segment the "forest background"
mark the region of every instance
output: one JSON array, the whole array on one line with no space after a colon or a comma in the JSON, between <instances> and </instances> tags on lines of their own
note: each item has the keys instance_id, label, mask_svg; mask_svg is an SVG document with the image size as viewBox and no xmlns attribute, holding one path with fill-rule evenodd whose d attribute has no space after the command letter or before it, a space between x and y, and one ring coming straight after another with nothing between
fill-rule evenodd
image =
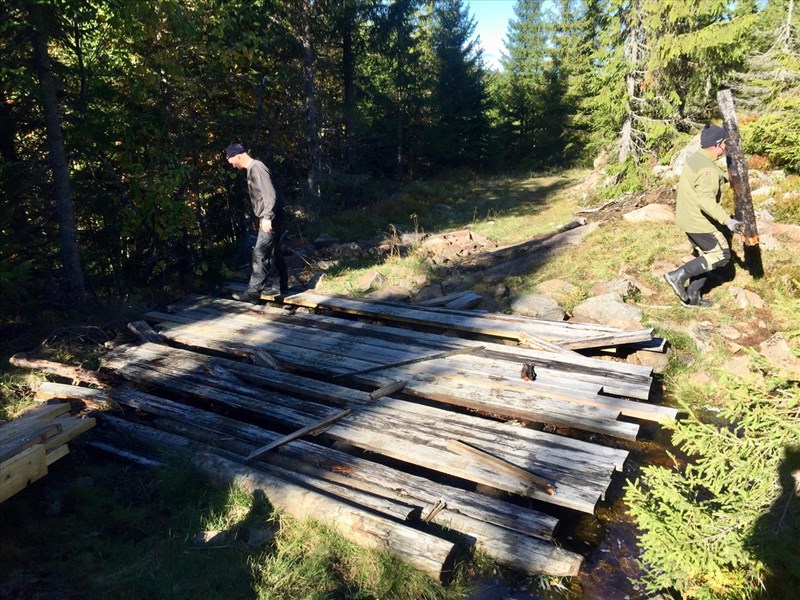
<instances>
[{"instance_id":1,"label":"forest background","mask_svg":"<svg viewBox=\"0 0 800 600\"><path fill-rule=\"evenodd\" d=\"M0 60L0 141L3 205L0 217L2 312L33 308L30 299L82 304L87 297L125 297L146 286L171 286L188 274L213 276L221 271L225 250L243 242L250 221L241 181L223 159L222 150L231 140L241 140L274 171L290 203L297 227L323 214L375 203L408 182L460 168L480 172L540 169L589 163L603 151L609 155L617 183L606 195L645 186L648 167L665 162L705 123L717 119L716 90L731 87L741 114L745 150L778 168L800 169L797 18L793 0L756 1L561 0L551 3L519 0L509 27L502 72L486 70L468 10L461 1L306 0L153 2L71 1L36 3L13 0L2 5L0 35L5 49Z\"/></svg>"},{"instance_id":2,"label":"forest background","mask_svg":"<svg viewBox=\"0 0 800 600\"><path fill-rule=\"evenodd\" d=\"M7 1L0 8L0 172L3 200L0 210L0 335L7 339L23 332L50 310L157 299L216 285L247 258L251 214L243 179L224 161L224 147L238 139L274 171L290 206L290 234L313 238L325 216L369 207L417 181L467 173L482 176L503 173L529 173L590 164L601 155L613 184L597 192L599 200L650 186L653 166L667 163L707 122L720 122L715 93L723 87L733 90L744 147L752 166L800 173L800 45L794 0L691 1L687 0L518 0L508 32L502 71L487 70L474 36L474 23L462 0L230 0L110 0ZM785 213L800 219L800 208L785 207Z\"/></svg>"}]
</instances>

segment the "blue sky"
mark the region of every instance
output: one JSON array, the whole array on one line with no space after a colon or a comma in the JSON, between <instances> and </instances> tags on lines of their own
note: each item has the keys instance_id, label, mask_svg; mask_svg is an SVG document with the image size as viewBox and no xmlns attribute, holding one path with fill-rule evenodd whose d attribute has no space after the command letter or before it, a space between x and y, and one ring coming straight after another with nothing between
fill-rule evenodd
<instances>
[{"instance_id":1,"label":"blue sky","mask_svg":"<svg viewBox=\"0 0 800 600\"><path fill-rule=\"evenodd\" d=\"M484 50L484 59L487 65L492 68L499 68L499 62L504 46L504 41L507 31L508 21L514 16L513 9L516 0L465 0L465 4L469 7L470 13L476 18L476 35L480 36L482 46Z\"/></svg>"}]
</instances>

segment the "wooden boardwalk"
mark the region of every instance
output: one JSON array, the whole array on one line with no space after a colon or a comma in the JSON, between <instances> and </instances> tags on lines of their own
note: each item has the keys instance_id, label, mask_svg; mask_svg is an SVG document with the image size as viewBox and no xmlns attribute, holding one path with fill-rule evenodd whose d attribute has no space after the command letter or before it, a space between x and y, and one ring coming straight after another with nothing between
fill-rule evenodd
<instances>
[{"instance_id":1,"label":"wooden boardwalk","mask_svg":"<svg viewBox=\"0 0 800 600\"><path fill-rule=\"evenodd\" d=\"M103 368L124 378L129 383L100 393L51 383L42 387L46 397L87 397L122 408L121 415L104 417L102 424L157 445L180 448L196 455L208 448L239 465L258 448L275 443L278 447L253 459L247 467L342 498L412 528L425 521L461 532L500 562L529 573L576 574L582 558L551 543L557 520L545 512L548 505L591 513L626 460L627 451L614 447L613 438L635 439L639 420L675 419L675 410L646 403L652 381L649 368L585 357L572 349L611 343L647 342L643 333L565 324L563 340L556 324L533 319L336 298L306 293L284 299L285 307L253 306L218 298L190 296L166 311L147 314L165 342L120 347L107 355ZM479 484L538 502L538 510L477 493ZM318 436L281 443L287 433L308 428L333 415L338 418ZM602 434L597 443L553 431L551 427ZM260 349L286 370L253 364ZM508 345L515 327L524 332L527 348ZM375 399L369 392L394 384L395 393ZM523 364L533 364L534 379L521 379ZM418 557L408 560L430 570L428 563ZM544 424L547 428L521 426L519 421Z\"/></svg>"}]
</instances>

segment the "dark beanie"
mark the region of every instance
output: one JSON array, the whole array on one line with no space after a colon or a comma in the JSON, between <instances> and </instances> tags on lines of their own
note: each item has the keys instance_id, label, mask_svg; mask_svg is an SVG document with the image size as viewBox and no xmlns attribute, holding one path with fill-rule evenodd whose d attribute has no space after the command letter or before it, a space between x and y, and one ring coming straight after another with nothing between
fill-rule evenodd
<instances>
[{"instance_id":1,"label":"dark beanie","mask_svg":"<svg viewBox=\"0 0 800 600\"><path fill-rule=\"evenodd\" d=\"M246 152L245 148L242 144L237 142L233 142L227 147L226 154L226 158L229 159L232 157Z\"/></svg>"},{"instance_id":2,"label":"dark beanie","mask_svg":"<svg viewBox=\"0 0 800 600\"><path fill-rule=\"evenodd\" d=\"M727 139L727 132L723 127L715 125L707 125L701 133L700 142L701 148L707 148L715 146L723 141Z\"/></svg>"}]
</instances>

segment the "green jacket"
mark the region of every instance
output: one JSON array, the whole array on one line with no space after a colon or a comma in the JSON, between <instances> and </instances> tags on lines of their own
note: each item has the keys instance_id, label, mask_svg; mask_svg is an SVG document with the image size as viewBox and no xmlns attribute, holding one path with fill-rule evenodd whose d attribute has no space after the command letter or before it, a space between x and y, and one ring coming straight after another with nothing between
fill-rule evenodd
<instances>
[{"instance_id":1,"label":"green jacket","mask_svg":"<svg viewBox=\"0 0 800 600\"><path fill-rule=\"evenodd\" d=\"M706 149L700 149L688 158L682 172L677 191L676 225L685 233L710 233L725 225L729 216L720 203L722 186L727 180L726 175L714 160L712 155Z\"/></svg>"}]
</instances>

